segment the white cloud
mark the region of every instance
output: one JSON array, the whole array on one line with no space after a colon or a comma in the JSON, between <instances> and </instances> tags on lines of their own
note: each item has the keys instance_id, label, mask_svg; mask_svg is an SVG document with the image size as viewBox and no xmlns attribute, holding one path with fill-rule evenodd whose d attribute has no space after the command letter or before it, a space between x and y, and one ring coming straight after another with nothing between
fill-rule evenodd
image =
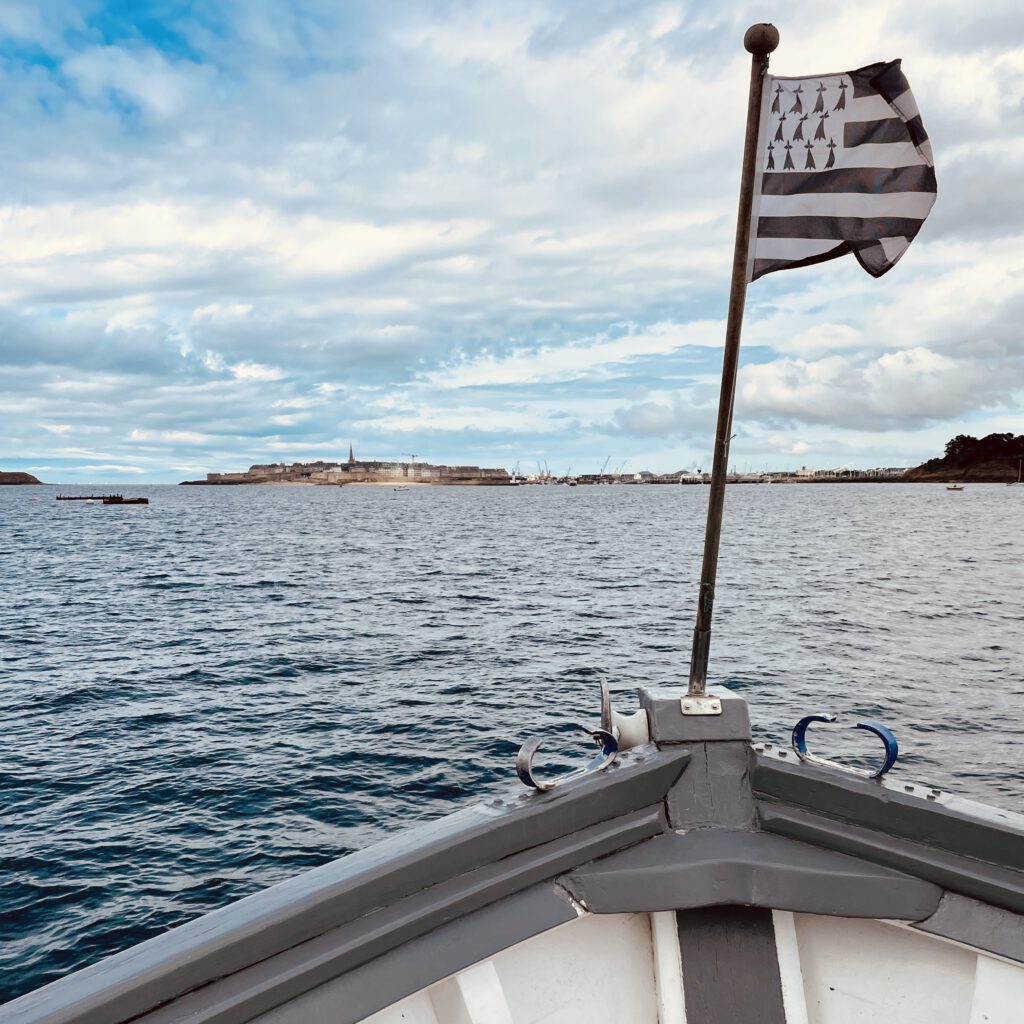
<instances>
[{"instance_id":1,"label":"white cloud","mask_svg":"<svg viewBox=\"0 0 1024 1024\"><path fill-rule=\"evenodd\" d=\"M70 467L72 470L82 472L112 472L139 475L145 474L148 470L143 467L120 464L93 464Z\"/></svg>"},{"instance_id":2,"label":"white cloud","mask_svg":"<svg viewBox=\"0 0 1024 1024\"><path fill-rule=\"evenodd\" d=\"M153 49L126 49L114 46L88 48L63 61L62 70L86 97L101 101L107 93L113 93L145 108L149 114L168 118L179 112L196 99L201 89L209 86L212 75L211 69L187 62L173 63Z\"/></svg>"},{"instance_id":3,"label":"white cloud","mask_svg":"<svg viewBox=\"0 0 1024 1024\"><path fill-rule=\"evenodd\" d=\"M686 346L717 347L722 344L724 325L714 321L700 321L687 324L657 323L613 338L601 337L582 343L558 346L548 345L531 350L520 349L504 355L487 353L425 374L423 378L436 387L453 388L579 380L583 378L607 376L613 368L633 363L645 357L670 354Z\"/></svg>"},{"instance_id":4,"label":"white cloud","mask_svg":"<svg viewBox=\"0 0 1024 1024\"><path fill-rule=\"evenodd\" d=\"M249 361L243 361L229 367L230 371L236 379L248 381L274 381L282 379L284 375L283 371L278 368L272 367Z\"/></svg>"},{"instance_id":5,"label":"white cloud","mask_svg":"<svg viewBox=\"0 0 1024 1024\"><path fill-rule=\"evenodd\" d=\"M813 360L785 358L743 368L740 373L736 416L743 417L789 419L805 423L844 425L866 430L883 428L893 424L943 420L1006 401L1010 395L996 368L964 360L956 360L921 347L885 354L862 365L848 357L835 355Z\"/></svg>"},{"instance_id":6,"label":"white cloud","mask_svg":"<svg viewBox=\"0 0 1024 1024\"><path fill-rule=\"evenodd\" d=\"M340 440L325 442L306 442L298 439L288 441L272 440L264 442L261 447L267 451L292 453L294 458L303 455L319 457L324 453L334 453L340 460L342 450L347 454L347 443Z\"/></svg>"},{"instance_id":7,"label":"white cloud","mask_svg":"<svg viewBox=\"0 0 1024 1024\"><path fill-rule=\"evenodd\" d=\"M106 333L111 333L118 330L147 330L151 327L158 314L156 307L152 306L141 306L135 305L130 308L122 309L114 313L107 319L106 328Z\"/></svg>"},{"instance_id":8,"label":"white cloud","mask_svg":"<svg viewBox=\"0 0 1024 1024\"><path fill-rule=\"evenodd\" d=\"M196 308L193 312L192 316L194 320L206 320L210 321L243 319L253 312L253 304L239 302L237 303L210 303Z\"/></svg>"},{"instance_id":9,"label":"white cloud","mask_svg":"<svg viewBox=\"0 0 1024 1024\"><path fill-rule=\"evenodd\" d=\"M378 337L385 339L395 339L413 337L422 333L420 328L413 324L388 324L374 330L373 334Z\"/></svg>"},{"instance_id":10,"label":"white cloud","mask_svg":"<svg viewBox=\"0 0 1024 1024\"><path fill-rule=\"evenodd\" d=\"M178 444L199 445L208 443L215 439L211 435L193 431L177 430L152 430L135 428L129 433L128 440L136 442L156 442L162 444Z\"/></svg>"},{"instance_id":11,"label":"white cloud","mask_svg":"<svg viewBox=\"0 0 1024 1024\"><path fill-rule=\"evenodd\" d=\"M794 333L778 333L777 322L765 321L754 323L747 333L746 343L768 345L777 351L808 356L827 351L856 349L866 345L863 331L850 325L825 322L807 327Z\"/></svg>"},{"instance_id":12,"label":"white cloud","mask_svg":"<svg viewBox=\"0 0 1024 1024\"><path fill-rule=\"evenodd\" d=\"M323 399L318 397L304 396L298 396L290 398L275 400L271 407L275 409L302 409L311 408L323 404Z\"/></svg>"},{"instance_id":13,"label":"white cloud","mask_svg":"<svg viewBox=\"0 0 1024 1024\"><path fill-rule=\"evenodd\" d=\"M614 425L626 434L641 437L668 437L682 435L695 435L700 442L710 437L717 411L716 406L708 404L696 404L690 394L677 394L660 400L650 399L616 409L613 415Z\"/></svg>"},{"instance_id":14,"label":"white cloud","mask_svg":"<svg viewBox=\"0 0 1024 1024\"><path fill-rule=\"evenodd\" d=\"M413 434L440 431L460 432L470 430L488 433L505 433L518 430L541 432L559 428L562 424L552 420L551 415L541 410L517 408L495 409L482 406L465 406L453 409L437 405L425 404L414 408L407 406L394 415L382 415L353 421L353 427L360 431L385 432L403 437Z\"/></svg>"}]
</instances>

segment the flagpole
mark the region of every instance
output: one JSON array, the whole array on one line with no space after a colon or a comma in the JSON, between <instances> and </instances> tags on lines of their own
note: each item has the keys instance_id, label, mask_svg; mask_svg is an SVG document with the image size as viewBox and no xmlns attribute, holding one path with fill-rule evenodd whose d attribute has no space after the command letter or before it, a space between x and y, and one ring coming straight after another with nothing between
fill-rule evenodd
<instances>
[{"instance_id":1,"label":"flagpole","mask_svg":"<svg viewBox=\"0 0 1024 1024\"><path fill-rule=\"evenodd\" d=\"M715 714L719 704L705 697L714 599L732 424L732 417L747 280L749 250L763 78L768 66L768 56L779 44L779 33L771 23L750 26L744 37L744 47L751 55L751 70L733 265L712 473L696 621L694 630L687 698L683 703L684 711L693 714Z\"/></svg>"}]
</instances>

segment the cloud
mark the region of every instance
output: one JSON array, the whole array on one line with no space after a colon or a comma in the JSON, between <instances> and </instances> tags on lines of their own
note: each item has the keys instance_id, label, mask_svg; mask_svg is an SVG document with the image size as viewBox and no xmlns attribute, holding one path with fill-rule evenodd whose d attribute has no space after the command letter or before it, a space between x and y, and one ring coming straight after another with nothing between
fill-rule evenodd
<instances>
[{"instance_id":1,"label":"cloud","mask_svg":"<svg viewBox=\"0 0 1024 1024\"><path fill-rule=\"evenodd\" d=\"M206 320L210 321L221 320L232 320L243 319L253 312L253 307L252 303L231 303L227 304L214 302L199 307L194 310L192 315L194 320Z\"/></svg>"},{"instance_id":2,"label":"cloud","mask_svg":"<svg viewBox=\"0 0 1024 1024\"><path fill-rule=\"evenodd\" d=\"M263 365L253 362L240 362L228 368L235 379L247 381L276 381L281 379L284 375L283 371L277 368Z\"/></svg>"},{"instance_id":3,"label":"cloud","mask_svg":"<svg viewBox=\"0 0 1024 1024\"><path fill-rule=\"evenodd\" d=\"M965 360L956 360L921 347L885 354L862 365L845 356L834 355L815 360L785 358L743 368L740 374L736 415L771 421L777 419L803 423L851 427L863 430L879 430L901 425L923 424L965 415L983 408L997 406L1009 400L1011 390L996 368Z\"/></svg>"},{"instance_id":4,"label":"cloud","mask_svg":"<svg viewBox=\"0 0 1024 1024\"><path fill-rule=\"evenodd\" d=\"M651 356L666 355L688 346L717 347L724 333L723 324L710 321L685 324L655 323L646 328L630 325L624 330L620 329L614 337L601 336L574 344L544 345L534 349L517 349L504 354L485 352L424 375L425 380L437 387L452 388L539 383L555 381L574 381L582 378L607 376L619 369Z\"/></svg>"},{"instance_id":5,"label":"cloud","mask_svg":"<svg viewBox=\"0 0 1024 1024\"><path fill-rule=\"evenodd\" d=\"M82 465L71 468L79 471L88 473L97 472L111 472L140 475L145 474L148 470L144 467L119 464L94 464L90 465Z\"/></svg>"},{"instance_id":6,"label":"cloud","mask_svg":"<svg viewBox=\"0 0 1024 1024\"><path fill-rule=\"evenodd\" d=\"M169 445L173 444L202 445L215 439L210 435L192 431L176 430L148 430L135 428L131 431L127 438L131 441L142 442L155 442Z\"/></svg>"},{"instance_id":7,"label":"cloud","mask_svg":"<svg viewBox=\"0 0 1024 1024\"><path fill-rule=\"evenodd\" d=\"M173 62L151 49L130 50L116 46L104 46L85 49L69 57L62 65L63 72L86 99L100 102L138 105L150 116L166 118L182 112L212 85L213 70L184 60Z\"/></svg>"},{"instance_id":8,"label":"cloud","mask_svg":"<svg viewBox=\"0 0 1024 1024\"><path fill-rule=\"evenodd\" d=\"M769 345L777 351L787 353L798 353L806 356L828 351L857 349L869 344L862 330L850 324L841 324L825 322L811 325L794 333L774 334L770 320L755 323L747 334L749 343Z\"/></svg>"},{"instance_id":9,"label":"cloud","mask_svg":"<svg viewBox=\"0 0 1024 1024\"><path fill-rule=\"evenodd\" d=\"M715 406L708 404L696 405L688 397L674 396L664 401L650 400L636 403L617 409L613 416L614 427L623 433L635 437L659 437L686 436L695 438L701 445L706 443L713 429L717 413Z\"/></svg>"}]
</instances>

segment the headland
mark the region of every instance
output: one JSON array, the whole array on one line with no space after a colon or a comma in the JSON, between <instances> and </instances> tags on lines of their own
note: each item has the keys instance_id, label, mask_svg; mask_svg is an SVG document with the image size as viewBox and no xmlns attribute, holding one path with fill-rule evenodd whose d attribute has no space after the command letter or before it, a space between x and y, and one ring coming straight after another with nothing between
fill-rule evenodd
<instances>
[{"instance_id":1,"label":"headland","mask_svg":"<svg viewBox=\"0 0 1024 1024\"><path fill-rule=\"evenodd\" d=\"M39 485L42 483L30 473L9 471L11 472L0 471L0 485Z\"/></svg>"},{"instance_id":2,"label":"headland","mask_svg":"<svg viewBox=\"0 0 1024 1024\"><path fill-rule=\"evenodd\" d=\"M905 479L912 482L996 482L1009 483L1019 480L1024 466L1024 435L1015 436L1011 433L994 433L980 439L967 435L958 435L947 443L943 457L929 460L919 466L907 471Z\"/></svg>"}]
</instances>

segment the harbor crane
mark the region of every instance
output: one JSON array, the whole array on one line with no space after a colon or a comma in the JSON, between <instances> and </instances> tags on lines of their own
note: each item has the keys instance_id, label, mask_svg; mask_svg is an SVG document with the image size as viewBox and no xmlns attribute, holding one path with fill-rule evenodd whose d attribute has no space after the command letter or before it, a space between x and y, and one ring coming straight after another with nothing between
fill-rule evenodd
<instances>
[{"instance_id":1,"label":"harbor crane","mask_svg":"<svg viewBox=\"0 0 1024 1024\"><path fill-rule=\"evenodd\" d=\"M599 473L599 477L603 477L604 474L611 457L610 454L605 460L603 464Z\"/></svg>"},{"instance_id":2,"label":"harbor crane","mask_svg":"<svg viewBox=\"0 0 1024 1024\"><path fill-rule=\"evenodd\" d=\"M403 453L409 458L411 463L414 464L416 459L418 455L414 453Z\"/></svg>"}]
</instances>

